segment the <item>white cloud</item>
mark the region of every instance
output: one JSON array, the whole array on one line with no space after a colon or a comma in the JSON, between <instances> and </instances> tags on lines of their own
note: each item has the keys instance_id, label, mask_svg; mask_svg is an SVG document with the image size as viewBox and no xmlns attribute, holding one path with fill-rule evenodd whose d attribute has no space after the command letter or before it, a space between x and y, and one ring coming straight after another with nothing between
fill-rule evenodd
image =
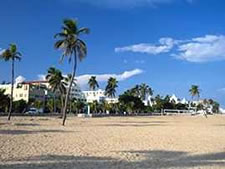
<instances>
[{"instance_id":1,"label":"white cloud","mask_svg":"<svg viewBox=\"0 0 225 169\"><path fill-rule=\"evenodd\" d=\"M106 82L110 77L114 77L115 78L119 81L122 81L132 77L139 74L143 73L143 70L139 69L133 69L135 70L127 71L126 71L120 74L89 74L81 75L76 77L77 81L80 86L87 85L88 81L89 80L91 76L96 76L97 81L100 82Z\"/></svg>"},{"instance_id":2,"label":"white cloud","mask_svg":"<svg viewBox=\"0 0 225 169\"><path fill-rule=\"evenodd\" d=\"M150 54L154 55L158 55L164 53L168 53L172 51L173 50L174 52L169 54L177 59L185 60L191 62L197 62L195 63L214 61L225 60L225 36L223 35L206 35L201 37L193 38L190 40L176 40L168 37L159 39L159 45L150 44L144 43L133 45L123 47L115 48L115 52L134 52Z\"/></svg>"},{"instance_id":3,"label":"white cloud","mask_svg":"<svg viewBox=\"0 0 225 169\"><path fill-rule=\"evenodd\" d=\"M38 76L38 80L46 80L46 75L40 74Z\"/></svg>"},{"instance_id":4,"label":"white cloud","mask_svg":"<svg viewBox=\"0 0 225 169\"><path fill-rule=\"evenodd\" d=\"M121 0L123 1L119 0L76 0L82 3L84 3L100 7L115 8L128 8L126 7L130 8L144 6L150 6L154 7L160 4L166 4L177 1L175 0Z\"/></svg>"},{"instance_id":5,"label":"white cloud","mask_svg":"<svg viewBox=\"0 0 225 169\"><path fill-rule=\"evenodd\" d=\"M0 48L0 55L6 50L1 48Z\"/></svg>"},{"instance_id":6,"label":"white cloud","mask_svg":"<svg viewBox=\"0 0 225 169\"><path fill-rule=\"evenodd\" d=\"M134 69L130 71L126 71L120 74L86 74L78 76L75 77L77 82L80 87L84 87L88 84L88 80L89 80L91 76L96 76L96 78L99 83L103 82L107 82L110 77L116 78L118 81L122 81L130 78L139 74L143 73L143 70L139 69ZM46 75L42 74L39 74L38 76L38 80L46 80ZM65 74L64 76L66 76Z\"/></svg>"},{"instance_id":7,"label":"white cloud","mask_svg":"<svg viewBox=\"0 0 225 169\"><path fill-rule=\"evenodd\" d=\"M21 76L18 76L15 80L15 84L21 83L25 81L26 79L26 78L20 75Z\"/></svg>"},{"instance_id":8,"label":"white cloud","mask_svg":"<svg viewBox=\"0 0 225 169\"><path fill-rule=\"evenodd\" d=\"M143 6L145 7L147 6L154 7L158 6L162 4L170 4L179 1L187 2L191 4L194 1L192 0L68 0L66 1L78 2L88 4L99 7L108 8L126 8L143 7Z\"/></svg>"},{"instance_id":9,"label":"white cloud","mask_svg":"<svg viewBox=\"0 0 225 169\"><path fill-rule=\"evenodd\" d=\"M157 55L157 54L169 52L173 47L176 42L171 38L162 38L160 39L159 40L159 45L155 45L144 43L132 45L123 47L119 47L115 48L115 52L125 52L129 51L130 52L134 52L150 54Z\"/></svg>"},{"instance_id":10,"label":"white cloud","mask_svg":"<svg viewBox=\"0 0 225 169\"><path fill-rule=\"evenodd\" d=\"M182 44L178 46L178 53L172 55L179 59L185 60L191 62L204 62L221 60L225 60L225 36L221 35L220 36L212 35L207 35L203 37L194 38L189 42Z\"/></svg>"},{"instance_id":11,"label":"white cloud","mask_svg":"<svg viewBox=\"0 0 225 169\"><path fill-rule=\"evenodd\" d=\"M221 88L216 91L220 92L225 93L225 88Z\"/></svg>"}]
</instances>

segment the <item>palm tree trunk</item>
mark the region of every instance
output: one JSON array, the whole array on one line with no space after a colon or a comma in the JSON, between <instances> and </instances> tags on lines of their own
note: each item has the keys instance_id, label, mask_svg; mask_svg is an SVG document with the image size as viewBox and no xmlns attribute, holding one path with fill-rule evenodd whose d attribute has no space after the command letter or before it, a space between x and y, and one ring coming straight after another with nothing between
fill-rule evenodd
<instances>
[{"instance_id":1,"label":"palm tree trunk","mask_svg":"<svg viewBox=\"0 0 225 169\"><path fill-rule=\"evenodd\" d=\"M69 87L66 94L65 103L63 111L63 122L62 124L64 127L65 123L66 117L68 102L70 94L70 93L72 86L76 71L77 66L77 62L76 51L74 51L74 62L71 80L69 86Z\"/></svg>"},{"instance_id":2,"label":"palm tree trunk","mask_svg":"<svg viewBox=\"0 0 225 169\"><path fill-rule=\"evenodd\" d=\"M12 77L11 81L12 79L11 84L11 95L10 102L10 106L8 114L8 120L12 119L11 118L11 116L13 105L13 98L14 84L14 59L12 59L12 67L11 70L12 70L11 74L12 72L11 77L12 75L11 79Z\"/></svg>"},{"instance_id":3,"label":"palm tree trunk","mask_svg":"<svg viewBox=\"0 0 225 169\"><path fill-rule=\"evenodd\" d=\"M62 93L61 98L61 109L60 118L64 117L63 116L63 112L64 102L63 96L64 96Z\"/></svg>"}]
</instances>

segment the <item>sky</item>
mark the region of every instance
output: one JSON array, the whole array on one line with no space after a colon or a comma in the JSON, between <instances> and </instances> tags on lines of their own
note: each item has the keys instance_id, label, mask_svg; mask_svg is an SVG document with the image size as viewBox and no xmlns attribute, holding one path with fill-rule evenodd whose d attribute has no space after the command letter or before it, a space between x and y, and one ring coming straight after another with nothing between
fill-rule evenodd
<instances>
[{"instance_id":1,"label":"sky","mask_svg":"<svg viewBox=\"0 0 225 169\"><path fill-rule=\"evenodd\" d=\"M68 18L72 18L77 19L80 27L87 27L91 30L90 34L80 36L86 42L88 49L88 53L85 59L78 65L77 76L78 82L83 89L87 89L87 81L91 75L95 75L100 85L103 90L109 77L115 77L119 82L117 92L119 94L137 84L145 83L152 87L154 91L154 95L170 95L175 94L179 97L189 99L191 98L188 91L192 85L199 85L201 92L201 98L211 98L217 100L225 108L225 81L224 77L225 71L225 0L219 0L113 0L8 0L6 1L1 1L0 10L0 51L6 49L10 43L16 43L19 51L23 54L21 61L16 63L16 76L24 80L33 80L42 79L50 66L61 69L64 74L71 73L72 67L67 60L60 64L59 61L61 55L61 51L55 50L54 45L55 41L54 34L60 32L63 19ZM10 81L10 63L0 62L0 81Z\"/></svg>"}]
</instances>

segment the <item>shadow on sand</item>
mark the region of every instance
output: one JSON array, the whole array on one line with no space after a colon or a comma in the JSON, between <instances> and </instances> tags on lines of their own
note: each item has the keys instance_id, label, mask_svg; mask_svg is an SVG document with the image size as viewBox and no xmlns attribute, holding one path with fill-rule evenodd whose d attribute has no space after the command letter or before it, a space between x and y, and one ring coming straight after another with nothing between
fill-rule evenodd
<instances>
[{"instance_id":1,"label":"shadow on sand","mask_svg":"<svg viewBox=\"0 0 225 169\"><path fill-rule=\"evenodd\" d=\"M76 156L70 156L48 155L38 156L32 157L25 159L18 159L17 161L3 162L0 163L0 168L9 169L52 169L50 168L57 169L90 169L88 168L97 169L118 169L116 168L125 169L135 169L133 168L142 169L157 168L161 169L178 168L207 168L205 167L214 168L220 167L225 169L225 152L219 153L206 154L196 155L192 155L186 152L157 150L158 151L140 151L118 152L119 153L125 153L123 154L129 153L130 155L135 157L142 156L142 160L138 160L131 162L123 160L120 160L108 157L81 156L80 157Z\"/></svg>"},{"instance_id":2,"label":"shadow on sand","mask_svg":"<svg viewBox=\"0 0 225 169\"><path fill-rule=\"evenodd\" d=\"M140 127L155 126L166 126L170 125L168 123L170 122L160 121L117 121L117 122L98 124L94 126L102 126L111 127L109 126L116 127Z\"/></svg>"},{"instance_id":3,"label":"shadow on sand","mask_svg":"<svg viewBox=\"0 0 225 169\"><path fill-rule=\"evenodd\" d=\"M76 131L72 131L58 130L0 130L0 135L14 135L29 134L33 134L48 133L63 133L74 132Z\"/></svg>"},{"instance_id":4,"label":"shadow on sand","mask_svg":"<svg viewBox=\"0 0 225 169\"><path fill-rule=\"evenodd\" d=\"M30 123L16 123L13 125L18 126L40 126L40 124Z\"/></svg>"}]
</instances>

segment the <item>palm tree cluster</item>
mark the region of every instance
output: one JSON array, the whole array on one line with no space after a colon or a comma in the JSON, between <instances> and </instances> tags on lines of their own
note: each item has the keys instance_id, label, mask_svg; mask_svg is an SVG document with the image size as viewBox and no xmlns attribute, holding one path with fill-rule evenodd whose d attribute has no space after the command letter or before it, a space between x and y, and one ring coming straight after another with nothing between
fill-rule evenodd
<instances>
[{"instance_id":1,"label":"palm tree cluster","mask_svg":"<svg viewBox=\"0 0 225 169\"><path fill-rule=\"evenodd\" d=\"M148 96L152 96L153 95L153 91L151 87L144 83L140 84L142 85L137 85L131 89L126 91L127 94L135 96L141 98L141 100L146 100Z\"/></svg>"}]
</instances>

